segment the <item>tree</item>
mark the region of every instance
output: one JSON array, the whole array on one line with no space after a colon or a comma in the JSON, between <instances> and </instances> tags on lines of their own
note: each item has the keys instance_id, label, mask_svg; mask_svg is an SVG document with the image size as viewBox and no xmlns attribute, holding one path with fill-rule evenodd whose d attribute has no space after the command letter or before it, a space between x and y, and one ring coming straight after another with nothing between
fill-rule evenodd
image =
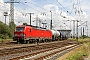
<instances>
[{"instance_id":1,"label":"tree","mask_svg":"<svg viewBox=\"0 0 90 60\"><path fill-rule=\"evenodd\" d=\"M0 38L5 39L5 38L9 38L11 30L10 32L10 30L9 26L4 23L0 21Z\"/></svg>"},{"instance_id":2,"label":"tree","mask_svg":"<svg viewBox=\"0 0 90 60\"><path fill-rule=\"evenodd\" d=\"M13 37L14 35L14 31L16 26L14 22L10 22L9 24L10 32L11 30L10 35L10 37Z\"/></svg>"},{"instance_id":3,"label":"tree","mask_svg":"<svg viewBox=\"0 0 90 60\"><path fill-rule=\"evenodd\" d=\"M4 23L0 21L0 38L3 39L12 38L14 35L14 31L16 24L15 26L14 22L10 22L9 25L9 26Z\"/></svg>"}]
</instances>

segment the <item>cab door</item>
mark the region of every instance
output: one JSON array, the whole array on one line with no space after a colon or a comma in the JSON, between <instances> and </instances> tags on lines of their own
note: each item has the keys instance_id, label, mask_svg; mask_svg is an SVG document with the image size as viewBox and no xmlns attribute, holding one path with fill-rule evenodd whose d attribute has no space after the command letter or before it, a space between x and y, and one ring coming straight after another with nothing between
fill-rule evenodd
<instances>
[{"instance_id":1,"label":"cab door","mask_svg":"<svg viewBox=\"0 0 90 60\"><path fill-rule=\"evenodd\" d=\"M32 34L32 29L30 27L29 32L29 37L31 40Z\"/></svg>"}]
</instances>

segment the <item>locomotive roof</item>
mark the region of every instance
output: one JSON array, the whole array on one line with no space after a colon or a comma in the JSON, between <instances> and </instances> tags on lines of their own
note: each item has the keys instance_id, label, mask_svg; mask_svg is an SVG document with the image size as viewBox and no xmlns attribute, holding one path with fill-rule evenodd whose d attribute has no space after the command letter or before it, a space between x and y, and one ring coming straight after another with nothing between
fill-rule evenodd
<instances>
[{"instance_id":1,"label":"locomotive roof","mask_svg":"<svg viewBox=\"0 0 90 60\"><path fill-rule=\"evenodd\" d=\"M41 29L46 29L46 28L35 26L31 25L27 25L25 26L30 26L34 28Z\"/></svg>"},{"instance_id":2,"label":"locomotive roof","mask_svg":"<svg viewBox=\"0 0 90 60\"><path fill-rule=\"evenodd\" d=\"M20 26L15 26L18 27L25 27L25 25L18 25Z\"/></svg>"},{"instance_id":3,"label":"locomotive roof","mask_svg":"<svg viewBox=\"0 0 90 60\"><path fill-rule=\"evenodd\" d=\"M16 27L22 27L29 26L33 28L40 29L47 29L45 28L36 26L30 25L21 25Z\"/></svg>"},{"instance_id":4,"label":"locomotive roof","mask_svg":"<svg viewBox=\"0 0 90 60\"><path fill-rule=\"evenodd\" d=\"M27 25L25 26L30 26L34 28L41 29L46 29L46 28L35 26L31 25Z\"/></svg>"}]
</instances>

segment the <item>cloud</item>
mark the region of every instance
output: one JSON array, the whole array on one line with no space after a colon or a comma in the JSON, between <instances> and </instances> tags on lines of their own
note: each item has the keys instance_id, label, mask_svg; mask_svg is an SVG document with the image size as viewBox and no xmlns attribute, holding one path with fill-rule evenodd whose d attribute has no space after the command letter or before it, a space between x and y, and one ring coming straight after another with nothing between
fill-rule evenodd
<instances>
[{"instance_id":1,"label":"cloud","mask_svg":"<svg viewBox=\"0 0 90 60\"><path fill-rule=\"evenodd\" d=\"M83 19L86 19L88 15L87 16L86 12L83 12L81 15Z\"/></svg>"},{"instance_id":2,"label":"cloud","mask_svg":"<svg viewBox=\"0 0 90 60\"><path fill-rule=\"evenodd\" d=\"M50 10L51 7L55 5L49 4L48 4L44 6L45 9Z\"/></svg>"},{"instance_id":3,"label":"cloud","mask_svg":"<svg viewBox=\"0 0 90 60\"><path fill-rule=\"evenodd\" d=\"M0 1L2 3L5 1L1 0Z\"/></svg>"}]
</instances>

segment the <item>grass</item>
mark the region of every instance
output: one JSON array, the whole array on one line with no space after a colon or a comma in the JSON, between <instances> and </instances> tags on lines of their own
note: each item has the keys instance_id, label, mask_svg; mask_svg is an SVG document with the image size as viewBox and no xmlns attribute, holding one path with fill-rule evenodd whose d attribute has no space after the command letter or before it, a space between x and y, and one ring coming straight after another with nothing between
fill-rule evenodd
<instances>
[{"instance_id":1,"label":"grass","mask_svg":"<svg viewBox=\"0 0 90 60\"><path fill-rule=\"evenodd\" d=\"M79 60L83 57L81 56L88 56L88 51L87 46L83 46L85 45L81 46L78 50L77 48L77 52L76 50L75 52L72 56L72 53L68 58L68 60Z\"/></svg>"},{"instance_id":2,"label":"grass","mask_svg":"<svg viewBox=\"0 0 90 60\"><path fill-rule=\"evenodd\" d=\"M5 41L9 41L14 39L0 39L0 42Z\"/></svg>"},{"instance_id":3,"label":"grass","mask_svg":"<svg viewBox=\"0 0 90 60\"><path fill-rule=\"evenodd\" d=\"M68 40L77 40L74 38L68 38Z\"/></svg>"},{"instance_id":4,"label":"grass","mask_svg":"<svg viewBox=\"0 0 90 60\"><path fill-rule=\"evenodd\" d=\"M84 44L78 48L78 49L73 52L73 54L70 54L66 60L83 60L81 58L84 56L88 56L89 54L90 46L90 42L86 43L82 43ZM83 39L78 39L78 42L89 41L90 39L90 38L87 38Z\"/></svg>"},{"instance_id":5,"label":"grass","mask_svg":"<svg viewBox=\"0 0 90 60\"><path fill-rule=\"evenodd\" d=\"M90 41L90 38L86 38L82 39L83 38L78 38L78 43L79 42ZM76 40L77 41L75 38L70 38L67 40L74 40L75 41Z\"/></svg>"},{"instance_id":6,"label":"grass","mask_svg":"<svg viewBox=\"0 0 90 60\"><path fill-rule=\"evenodd\" d=\"M85 39L80 38L79 37L78 42L90 41L90 38L83 38Z\"/></svg>"}]
</instances>

